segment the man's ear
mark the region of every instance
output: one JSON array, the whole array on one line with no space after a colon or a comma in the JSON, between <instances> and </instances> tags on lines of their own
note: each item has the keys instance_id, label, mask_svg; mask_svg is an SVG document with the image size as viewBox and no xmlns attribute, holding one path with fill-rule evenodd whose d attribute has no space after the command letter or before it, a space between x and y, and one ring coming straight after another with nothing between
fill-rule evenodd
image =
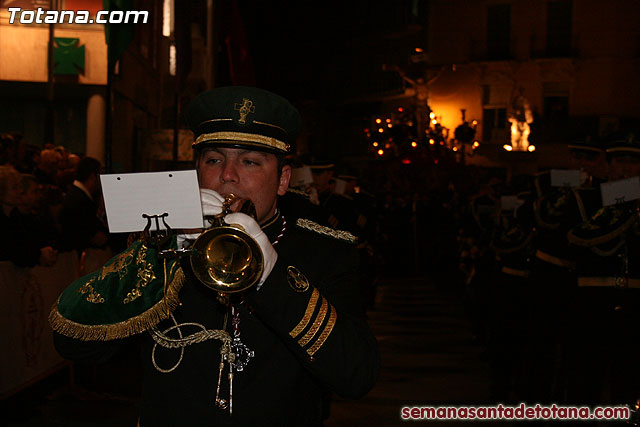
<instances>
[{"instance_id":1,"label":"man's ear","mask_svg":"<svg viewBox=\"0 0 640 427\"><path fill-rule=\"evenodd\" d=\"M289 186L289 182L291 177L291 172L292 170L290 165L285 165L282 167L282 171L280 176L278 189L277 194L281 196L285 194Z\"/></svg>"},{"instance_id":2,"label":"man's ear","mask_svg":"<svg viewBox=\"0 0 640 427\"><path fill-rule=\"evenodd\" d=\"M197 150L194 154L194 165L196 170L199 170L199 165L201 157L202 150Z\"/></svg>"}]
</instances>

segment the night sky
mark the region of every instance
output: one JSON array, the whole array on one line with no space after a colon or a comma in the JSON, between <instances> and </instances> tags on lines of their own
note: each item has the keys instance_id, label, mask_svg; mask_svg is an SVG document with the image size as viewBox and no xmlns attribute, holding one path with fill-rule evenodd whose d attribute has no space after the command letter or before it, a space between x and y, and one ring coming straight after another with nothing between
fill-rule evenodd
<instances>
[{"instance_id":1,"label":"night sky","mask_svg":"<svg viewBox=\"0 0 640 427\"><path fill-rule=\"evenodd\" d=\"M394 64L405 65L414 46L425 42L424 33L407 31L407 23L413 22L414 1L400 0L373 2L358 0L346 2L291 2L246 0L238 2L246 37L246 43L255 77L255 85L282 95L301 108L310 146L314 151L326 149L340 155L356 154L361 151L357 141L371 115L379 113L379 102L361 102L363 98L373 95L385 79L399 79L394 72L382 72L382 64ZM222 2L226 10L218 9L218 16L232 16L227 2ZM218 73L217 86L231 83L223 73ZM228 22L220 22L220 28L229 33L234 27ZM223 71L229 64L223 64L226 53L219 56Z\"/></svg>"}]
</instances>

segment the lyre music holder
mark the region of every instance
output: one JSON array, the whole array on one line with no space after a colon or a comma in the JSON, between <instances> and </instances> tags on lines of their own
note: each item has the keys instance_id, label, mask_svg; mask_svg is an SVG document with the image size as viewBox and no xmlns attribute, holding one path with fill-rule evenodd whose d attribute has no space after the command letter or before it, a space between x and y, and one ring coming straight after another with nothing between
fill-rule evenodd
<instances>
[{"instance_id":1,"label":"lyre music holder","mask_svg":"<svg viewBox=\"0 0 640 427\"><path fill-rule=\"evenodd\" d=\"M164 219L170 215L166 212L160 215L154 215L142 214L142 217L146 219L147 223L143 231L143 238L148 244L159 248L165 244L171 237L171 233L172 229ZM155 230L151 230L152 220L155 220ZM160 218L165 229L160 229Z\"/></svg>"}]
</instances>

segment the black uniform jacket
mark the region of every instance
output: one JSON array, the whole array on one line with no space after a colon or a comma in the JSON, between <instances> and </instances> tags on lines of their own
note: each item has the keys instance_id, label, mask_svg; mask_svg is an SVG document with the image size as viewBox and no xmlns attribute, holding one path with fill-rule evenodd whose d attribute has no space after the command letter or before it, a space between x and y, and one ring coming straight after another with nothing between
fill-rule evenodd
<instances>
[{"instance_id":1,"label":"black uniform jacket","mask_svg":"<svg viewBox=\"0 0 640 427\"><path fill-rule=\"evenodd\" d=\"M106 227L101 222L97 216L98 206L94 200L93 200L79 188L75 186L71 186L63 202L60 222L61 220L62 231L64 239L63 244L63 249L83 251L91 245L91 240L98 231L107 232Z\"/></svg>"},{"instance_id":2,"label":"black uniform jacket","mask_svg":"<svg viewBox=\"0 0 640 427\"><path fill-rule=\"evenodd\" d=\"M278 259L270 275L258 291L252 287L234 306L239 315L239 338L254 354L243 371L234 373L232 394L233 414L215 405L220 357L220 341L212 340L187 346L181 356L181 349L155 348L154 360L159 369L173 370L167 373L159 372L152 361L154 342L148 332L137 335L141 350L144 380L140 420L140 426L289 425L293 426L320 425L322 421L322 397L328 390L346 398L360 398L369 391L377 379L379 367L377 344L366 322L358 290L357 253L353 244L345 242L348 236L311 223L299 225L284 222L280 216L264 229L278 252ZM177 323L196 323L208 329L223 329L227 308L217 302L215 293L194 279L187 262L181 263L187 279L179 295L181 305L172 312ZM103 342L80 341L56 334L56 347L64 357L77 360L97 361L107 358L122 343L131 339ZM228 365L220 381L220 398L229 399ZM199 331L199 326L181 327L183 336ZM172 320L162 320L157 327L162 331L174 325ZM232 317L229 313L226 328L233 339ZM177 338L177 330L167 331L168 337Z\"/></svg>"}]
</instances>

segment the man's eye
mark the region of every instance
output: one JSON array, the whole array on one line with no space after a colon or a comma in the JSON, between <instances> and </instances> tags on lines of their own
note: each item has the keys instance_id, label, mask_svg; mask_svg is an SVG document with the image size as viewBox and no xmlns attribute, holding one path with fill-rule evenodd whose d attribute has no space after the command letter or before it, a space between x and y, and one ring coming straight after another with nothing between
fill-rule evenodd
<instances>
[{"instance_id":1,"label":"man's eye","mask_svg":"<svg viewBox=\"0 0 640 427\"><path fill-rule=\"evenodd\" d=\"M210 158L206 160L206 163L209 164L215 164L220 162L220 159L214 158Z\"/></svg>"},{"instance_id":2,"label":"man's eye","mask_svg":"<svg viewBox=\"0 0 640 427\"><path fill-rule=\"evenodd\" d=\"M246 159L242 162L246 165L259 165L259 163L253 160L247 159Z\"/></svg>"}]
</instances>

